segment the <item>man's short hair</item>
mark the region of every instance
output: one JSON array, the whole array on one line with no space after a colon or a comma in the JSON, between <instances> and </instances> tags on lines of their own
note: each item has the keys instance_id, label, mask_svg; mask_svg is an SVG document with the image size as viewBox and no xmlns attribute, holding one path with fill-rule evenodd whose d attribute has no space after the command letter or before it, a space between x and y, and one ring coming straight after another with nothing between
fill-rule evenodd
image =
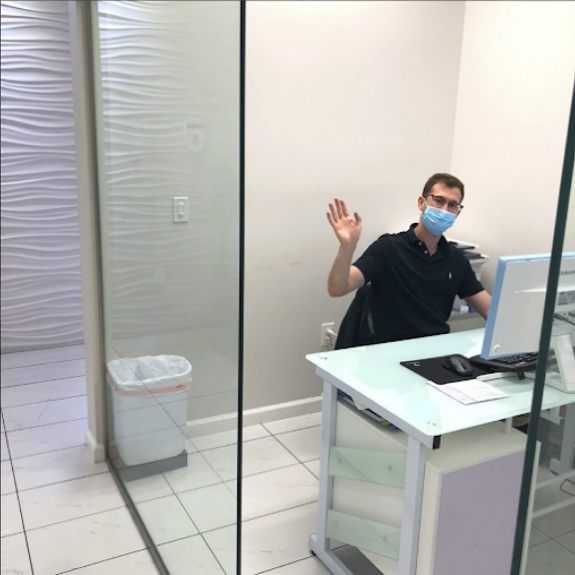
<instances>
[{"instance_id":1,"label":"man's short hair","mask_svg":"<svg viewBox=\"0 0 575 575\"><path fill-rule=\"evenodd\" d=\"M440 183L449 188L458 188L461 192L461 202L464 197L464 184L456 177L450 174L446 173L436 173L429 178L425 184L423 189L422 196L426 197L430 194L432 189L435 184Z\"/></svg>"}]
</instances>

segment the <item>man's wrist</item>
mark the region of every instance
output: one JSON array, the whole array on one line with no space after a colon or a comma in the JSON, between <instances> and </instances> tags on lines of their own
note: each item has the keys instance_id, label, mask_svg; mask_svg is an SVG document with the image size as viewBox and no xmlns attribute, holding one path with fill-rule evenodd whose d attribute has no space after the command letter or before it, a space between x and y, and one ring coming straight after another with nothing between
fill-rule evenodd
<instances>
[{"instance_id":1,"label":"man's wrist","mask_svg":"<svg viewBox=\"0 0 575 575\"><path fill-rule=\"evenodd\" d=\"M349 243L345 244L344 243L340 243L339 250L340 254L343 255L347 256L352 257L355 251L357 245L357 241L353 243Z\"/></svg>"}]
</instances>

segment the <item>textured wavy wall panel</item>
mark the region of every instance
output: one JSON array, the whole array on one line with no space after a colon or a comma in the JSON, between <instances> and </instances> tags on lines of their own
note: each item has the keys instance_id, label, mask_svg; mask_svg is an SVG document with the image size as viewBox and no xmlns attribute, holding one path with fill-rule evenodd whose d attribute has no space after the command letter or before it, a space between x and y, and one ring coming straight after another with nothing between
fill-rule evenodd
<instances>
[{"instance_id":1,"label":"textured wavy wall panel","mask_svg":"<svg viewBox=\"0 0 575 575\"><path fill-rule=\"evenodd\" d=\"M239 27L234 2L174 2L100 2L98 15L100 74L100 132L104 140L100 189L108 332L113 339L182 330L224 321L237 330L238 264L238 101ZM190 223L174 224L172 220L172 197L189 196Z\"/></svg>"},{"instance_id":2,"label":"textured wavy wall panel","mask_svg":"<svg viewBox=\"0 0 575 575\"><path fill-rule=\"evenodd\" d=\"M1 130L2 163L1 178L1 207L2 243L1 247L2 351L64 345L82 341L81 289L73 119L72 83L67 5L64 1L1 2L1 31L2 35Z\"/></svg>"}]
</instances>

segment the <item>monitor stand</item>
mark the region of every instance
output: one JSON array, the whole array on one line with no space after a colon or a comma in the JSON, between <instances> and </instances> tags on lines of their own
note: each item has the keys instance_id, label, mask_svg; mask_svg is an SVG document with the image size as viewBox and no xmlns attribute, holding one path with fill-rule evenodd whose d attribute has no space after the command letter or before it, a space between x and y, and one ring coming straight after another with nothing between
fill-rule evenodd
<instances>
[{"instance_id":1,"label":"monitor stand","mask_svg":"<svg viewBox=\"0 0 575 575\"><path fill-rule=\"evenodd\" d=\"M551 458L549 466L550 470L557 475L562 475L573 471L575 463L575 403L567 405L563 416L564 424L559 458Z\"/></svg>"},{"instance_id":2,"label":"monitor stand","mask_svg":"<svg viewBox=\"0 0 575 575\"><path fill-rule=\"evenodd\" d=\"M559 373L548 373L545 382L548 385L567 393L575 393L575 355L569 332L562 334L556 334L551 336L551 345L554 351Z\"/></svg>"}]
</instances>

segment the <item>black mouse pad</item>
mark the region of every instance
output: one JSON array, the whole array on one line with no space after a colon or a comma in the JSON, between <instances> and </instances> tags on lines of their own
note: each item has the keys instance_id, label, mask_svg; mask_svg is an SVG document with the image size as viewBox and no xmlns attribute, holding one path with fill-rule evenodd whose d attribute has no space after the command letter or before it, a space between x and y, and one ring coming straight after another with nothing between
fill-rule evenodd
<instances>
[{"instance_id":1,"label":"black mouse pad","mask_svg":"<svg viewBox=\"0 0 575 575\"><path fill-rule=\"evenodd\" d=\"M473 365L471 366L472 370L472 374L467 376L461 376L446 368L442 364L445 359L458 354L449 354L451 355L400 362L400 364L428 380L440 385L459 381L463 381L476 378L479 375L483 375L490 372Z\"/></svg>"}]
</instances>

